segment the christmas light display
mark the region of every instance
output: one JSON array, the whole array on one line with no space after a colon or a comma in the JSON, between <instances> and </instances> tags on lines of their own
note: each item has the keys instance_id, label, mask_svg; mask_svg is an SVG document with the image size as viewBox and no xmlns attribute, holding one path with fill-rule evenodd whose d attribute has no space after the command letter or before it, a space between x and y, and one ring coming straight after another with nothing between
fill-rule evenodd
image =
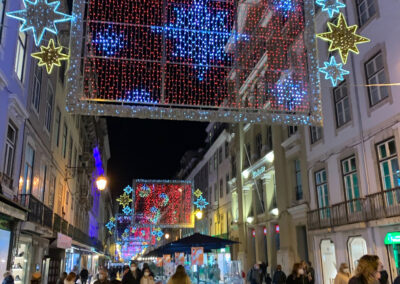
<instances>
[{"instance_id":1,"label":"christmas light display","mask_svg":"<svg viewBox=\"0 0 400 284\"><path fill-rule=\"evenodd\" d=\"M158 241L160 241L164 234L161 228L159 227L157 228L152 231L152 235L156 237Z\"/></svg>"},{"instance_id":2,"label":"christmas light display","mask_svg":"<svg viewBox=\"0 0 400 284\"><path fill-rule=\"evenodd\" d=\"M125 193L129 195L130 194L133 192L133 188L132 187L128 185L129 186L126 186L123 190Z\"/></svg>"},{"instance_id":3,"label":"christmas light display","mask_svg":"<svg viewBox=\"0 0 400 284\"><path fill-rule=\"evenodd\" d=\"M110 232L115 226L114 222L110 221L105 225Z\"/></svg>"},{"instance_id":4,"label":"christmas light display","mask_svg":"<svg viewBox=\"0 0 400 284\"><path fill-rule=\"evenodd\" d=\"M343 64L341 63L336 63L335 57L332 56L329 62L324 62L325 67L323 67L319 68L319 71L325 74L325 79L327 80L331 80L332 86L336 88L338 81L343 81L344 79L343 75L348 75L350 72L342 68Z\"/></svg>"},{"instance_id":5,"label":"christmas light display","mask_svg":"<svg viewBox=\"0 0 400 284\"><path fill-rule=\"evenodd\" d=\"M328 13L329 17L331 18L333 17L335 13L339 13L341 8L345 8L346 6L346 5L338 0L317 0L316 3L317 5L321 6L321 10Z\"/></svg>"},{"instance_id":6,"label":"christmas light display","mask_svg":"<svg viewBox=\"0 0 400 284\"><path fill-rule=\"evenodd\" d=\"M128 215L132 213L132 209L128 206L127 206L122 209L124 210L122 210L125 215Z\"/></svg>"},{"instance_id":7,"label":"christmas light display","mask_svg":"<svg viewBox=\"0 0 400 284\"><path fill-rule=\"evenodd\" d=\"M68 111L76 113L146 118L234 122L259 122L305 124L321 122L318 70L313 65L316 61L316 54L313 19L313 0L281 0L261 1L256 4L239 1L211 0L170 0L165 3L161 0L147 1L123 0L87 0L75 0L74 5L74 14L83 15L87 6L86 19L74 21L72 29L72 41L86 48L82 61L80 49L73 47L69 77L67 104ZM293 82L277 83L290 72ZM288 92L296 90L296 98ZM82 76L75 70L84 70ZM84 24L87 35L82 33Z\"/></svg>"},{"instance_id":8,"label":"christmas light display","mask_svg":"<svg viewBox=\"0 0 400 284\"><path fill-rule=\"evenodd\" d=\"M169 198L167 194L165 193L161 193L159 196L161 200L161 206L164 207L168 204L169 200Z\"/></svg>"},{"instance_id":9,"label":"christmas light display","mask_svg":"<svg viewBox=\"0 0 400 284\"><path fill-rule=\"evenodd\" d=\"M198 189L193 193L195 197L196 196L198 199L201 195L202 197L202 191L199 189Z\"/></svg>"},{"instance_id":10,"label":"christmas light display","mask_svg":"<svg viewBox=\"0 0 400 284\"><path fill-rule=\"evenodd\" d=\"M128 206L131 201L132 203L132 199L125 193L124 194L120 196L117 200L119 204L123 207L124 207Z\"/></svg>"},{"instance_id":11,"label":"christmas light display","mask_svg":"<svg viewBox=\"0 0 400 284\"><path fill-rule=\"evenodd\" d=\"M337 25L329 22L327 23L329 31L324 33L317 34L317 37L323 40L330 42L329 49L330 52L338 50L343 63L346 65L349 52L352 52L358 54L359 52L357 44L365 43L371 41L367 38L356 34L357 26L358 25L348 26L343 14L340 12L338 19Z\"/></svg>"},{"instance_id":12,"label":"christmas light display","mask_svg":"<svg viewBox=\"0 0 400 284\"><path fill-rule=\"evenodd\" d=\"M209 204L204 197L200 196L194 203L198 209L201 209L199 210L205 209L205 207Z\"/></svg>"},{"instance_id":13,"label":"christmas light display","mask_svg":"<svg viewBox=\"0 0 400 284\"><path fill-rule=\"evenodd\" d=\"M59 12L58 8L60 4L60 1L53 1L49 3L48 0L37 0L31 1L27 0L23 0L24 5L26 9L5 13L10 17L14 18L22 22L22 24L20 27L20 31L23 32L31 30L33 34L33 36L36 46L39 46L41 42L46 31L55 34L59 33L55 24L70 21L74 18L72 16Z\"/></svg>"},{"instance_id":14,"label":"christmas light display","mask_svg":"<svg viewBox=\"0 0 400 284\"><path fill-rule=\"evenodd\" d=\"M46 66L47 74L51 74L54 66L61 66L61 61L63 60L67 60L69 59L69 55L62 53L63 46L55 47L53 38L49 42L47 47L43 46L40 46L41 51L39 52L33 53L30 55L34 58L39 59L38 66Z\"/></svg>"},{"instance_id":15,"label":"christmas light display","mask_svg":"<svg viewBox=\"0 0 400 284\"><path fill-rule=\"evenodd\" d=\"M144 184L143 186L139 188L139 196L143 198L144 198L148 197L151 192L151 191L150 187Z\"/></svg>"}]
</instances>

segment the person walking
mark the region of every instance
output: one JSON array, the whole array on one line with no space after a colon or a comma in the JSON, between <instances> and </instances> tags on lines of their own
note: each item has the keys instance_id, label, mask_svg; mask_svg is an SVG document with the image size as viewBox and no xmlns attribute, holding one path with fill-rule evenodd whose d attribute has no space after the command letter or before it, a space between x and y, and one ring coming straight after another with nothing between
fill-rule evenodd
<instances>
[{"instance_id":1,"label":"person walking","mask_svg":"<svg viewBox=\"0 0 400 284\"><path fill-rule=\"evenodd\" d=\"M348 263L341 263L339 270L335 278L334 283L335 284L348 284L350 279L350 273L349 268L347 264Z\"/></svg>"},{"instance_id":2,"label":"person walking","mask_svg":"<svg viewBox=\"0 0 400 284\"><path fill-rule=\"evenodd\" d=\"M315 271L313 267L312 268L312 263L309 261L308 261L306 269L308 278L309 278L309 283L311 284L315 284Z\"/></svg>"},{"instance_id":3,"label":"person walking","mask_svg":"<svg viewBox=\"0 0 400 284\"><path fill-rule=\"evenodd\" d=\"M143 269L143 275L141 279L140 280L140 284L155 284L153 276L151 276L151 272L149 267Z\"/></svg>"},{"instance_id":4,"label":"person walking","mask_svg":"<svg viewBox=\"0 0 400 284\"><path fill-rule=\"evenodd\" d=\"M168 284L191 284L190 278L189 277L186 272L184 267L182 265L178 265L178 266L176 269L176 271L171 277L167 283Z\"/></svg>"},{"instance_id":5,"label":"person walking","mask_svg":"<svg viewBox=\"0 0 400 284\"><path fill-rule=\"evenodd\" d=\"M98 280L95 281L94 284L110 284L110 282L108 280L108 273L107 269L103 267L104 268L99 269L99 275Z\"/></svg>"},{"instance_id":6,"label":"person walking","mask_svg":"<svg viewBox=\"0 0 400 284\"><path fill-rule=\"evenodd\" d=\"M122 281L123 284L140 284L140 280L142 276L141 272L136 262L132 262L129 268L127 265L124 270L124 275Z\"/></svg>"},{"instance_id":7,"label":"person walking","mask_svg":"<svg viewBox=\"0 0 400 284\"><path fill-rule=\"evenodd\" d=\"M3 279L2 284L14 284L14 280L12 275L11 272L7 271L3 274Z\"/></svg>"},{"instance_id":8,"label":"person walking","mask_svg":"<svg viewBox=\"0 0 400 284\"><path fill-rule=\"evenodd\" d=\"M64 280L67 278L68 274L66 272L62 272L64 273L61 273L60 277L57 281L56 284L64 284Z\"/></svg>"},{"instance_id":9,"label":"person walking","mask_svg":"<svg viewBox=\"0 0 400 284\"><path fill-rule=\"evenodd\" d=\"M400 284L400 275L396 277L393 283L394 284Z\"/></svg>"},{"instance_id":10,"label":"person walking","mask_svg":"<svg viewBox=\"0 0 400 284\"><path fill-rule=\"evenodd\" d=\"M114 270L110 272L110 284L121 284L121 281L117 280L117 272L118 271Z\"/></svg>"},{"instance_id":11,"label":"person walking","mask_svg":"<svg viewBox=\"0 0 400 284\"><path fill-rule=\"evenodd\" d=\"M272 283L275 284L282 284L286 283L286 275L282 270L282 266L278 264L275 272L273 276L273 280Z\"/></svg>"},{"instance_id":12,"label":"person walking","mask_svg":"<svg viewBox=\"0 0 400 284\"><path fill-rule=\"evenodd\" d=\"M379 257L375 255L365 255L360 258L356 271L355 276L350 279L349 284L374 284L379 283L380 275L379 270L378 272L380 260L379 262Z\"/></svg>"},{"instance_id":13,"label":"person walking","mask_svg":"<svg viewBox=\"0 0 400 284\"><path fill-rule=\"evenodd\" d=\"M83 268L80 273L80 277L81 281L82 284L87 284L88 276L89 278L89 273L87 269L85 268Z\"/></svg>"},{"instance_id":14,"label":"person walking","mask_svg":"<svg viewBox=\"0 0 400 284\"><path fill-rule=\"evenodd\" d=\"M77 276L75 272L70 272L66 278L64 280L64 284L75 284L76 279L76 275Z\"/></svg>"},{"instance_id":15,"label":"person walking","mask_svg":"<svg viewBox=\"0 0 400 284\"><path fill-rule=\"evenodd\" d=\"M249 284L261 284L262 282L262 278L261 280L262 274L259 264L257 263L251 268L247 274L247 281L251 283Z\"/></svg>"},{"instance_id":16,"label":"person walking","mask_svg":"<svg viewBox=\"0 0 400 284\"><path fill-rule=\"evenodd\" d=\"M293 266L292 273L287 277L286 284L310 284L308 276L305 275L304 266L302 263L295 263Z\"/></svg>"},{"instance_id":17,"label":"person walking","mask_svg":"<svg viewBox=\"0 0 400 284\"><path fill-rule=\"evenodd\" d=\"M269 273L266 273L265 279L265 283L268 284L272 284L272 278L271 278Z\"/></svg>"},{"instance_id":18,"label":"person walking","mask_svg":"<svg viewBox=\"0 0 400 284\"><path fill-rule=\"evenodd\" d=\"M32 276L31 280L31 284L40 284L41 282L41 273L37 271L33 273Z\"/></svg>"}]
</instances>

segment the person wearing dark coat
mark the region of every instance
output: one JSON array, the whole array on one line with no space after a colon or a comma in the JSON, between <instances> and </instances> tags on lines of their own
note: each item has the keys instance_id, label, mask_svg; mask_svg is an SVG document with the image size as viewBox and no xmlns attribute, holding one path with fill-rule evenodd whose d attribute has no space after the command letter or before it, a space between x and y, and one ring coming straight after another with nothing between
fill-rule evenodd
<instances>
[{"instance_id":1,"label":"person wearing dark coat","mask_svg":"<svg viewBox=\"0 0 400 284\"><path fill-rule=\"evenodd\" d=\"M302 264L300 263L295 263L292 270L292 273L287 277L286 284L310 284L308 276L305 275L305 272Z\"/></svg>"},{"instance_id":2,"label":"person wearing dark coat","mask_svg":"<svg viewBox=\"0 0 400 284\"><path fill-rule=\"evenodd\" d=\"M382 284L389 284L388 280L389 276L386 270L382 270L381 272L380 270L380 276L379 283Z\"/></svg>"},{"instance_id":3,"label":"person wearing dark coat","mask_svg":"<svg viewBox=\"0 0 400 284\"><path fill-rule=\"evenodd\" d=\"M12 274L8 271L4 273L3 275L4 281L3 279L2 284L14 284L14 280Z\"/></svg>"},{"instance_id":4,"label":"person wearing dark coat","mask_svg":"<svg viewBox=\"0 0 400 284\"><path fill-rule=\"evenodd\" d=\"M380 264L379 257L375 255L365 255L360 258L356 271L355 276L350 279L349 284L374 284L378 282L379 284L380 274L378 270Z\"/></svg>"},{"instance_id":5,"label":"person wearing dark coat","mask_svg":"<svg viewBox=\"0 0 400 284\"><path fill-rule=\"evenodd\" d=\"M82 284L86 284L89 276L89 273L87 269L85 268L83 268L80 273L80 277L81 281Z\"/></svg>"},{"instance_id":6,"label":"person wearing dark coat","mask_svg":"<svg viewBox=\"0 0 400 284\"><path fill-rule=\"evenodd\" d=\"M122 284L140 284L140 280L142 276L141 270L138 267L137 263L133 262L132 262L129 268L129 266L124 267L124 272L122 280Z\"/></svg>"},{"instance_id":7,"label":"person wearing dark coat","mask_svg":"<svg viewBox=\"0 0 400 284\"><path fill-rule=\"evenodd\" d=\"M396 277L393 283L394 284L400 284L400 275Z\"/></svg>"},{"instance_id":8,"label":"person wearing dark coat","mask_svg":"<svg viewBox=\"0 0 400 284\"><path fill-rule=\"evenodd\" d=\"M275 284L285 284L286 282L286 275L282 270L282 269L281 265L277 265L277 266L276 270L273 276L273 280L272 283Z\"/></svg>"}]
</instances>

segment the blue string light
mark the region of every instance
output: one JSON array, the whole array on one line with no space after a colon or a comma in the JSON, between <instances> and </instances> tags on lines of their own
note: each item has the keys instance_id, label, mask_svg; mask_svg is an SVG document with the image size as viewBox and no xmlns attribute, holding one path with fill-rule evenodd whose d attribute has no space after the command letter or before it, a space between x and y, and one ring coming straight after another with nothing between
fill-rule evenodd
<instances>
[{"instance_id":1,"label":"blue string light","mask_svg":"<svg viewBox=\"0 0 400 284\"><path fill-rule=\"evenodd\" d=\"M136 90L128 91L125 96L125 97L120 99L120 101L130 102L134 103L138 103L157 104L158 102L159 101L151 99L151 93L143 89L134 89Z\"/></svg>"},{"instance_id":2,"label":"blue string light","mask_svg":"<svg viewBox=\"0 0 400 284\"><path fill-rule=\"evenodd\" d=\"M104 33L98 32L92 42L96 47L99 52L101 52L102 55L107 56L113 56L123 49L125 46L125 41L124 34L122 33L118 34L114 32L112 27L110 24L107 29L105 29Z\"/></svg>"},{"instance_id":3,"label":"blue string light","mask_svg":"<svg viewBox=\"0 0 400 284\"><path fill-rule=\"evenodd\" d=\"M197 208L201 210L203 209L209 204L203 196L201 196L194 202L194 206L195 204Z\"/></svg>"},{"instance_id":4,"label":"blue string light","mask_svg":"<svg viewBox=\"0 0 400 284\"><path fill-rule=\"evenodd\" d=\"M340 12L339 10L340 8L344 8L347 6L344 4L337 0L317 0L316 3L318 5L322 7L321 10L328 13L330 18L332 18L333 17L335 13L339 13Z\"/></svg>"},{"instance_id":5,"label":"blue string light","mask_svg":"<svg viewBox=\"0 0 400 284\"><path fill-rule=\"evenodd\" d=\"M127 206L122 210L126 216L127 215L128 215L132 213L132 209L128 206Z\"/></svg>"},{"instance_id":6,"label":"blue string light","mask_svg":"<svg viewBox=\"0 0 400 284\"><path fill-rule=\"evenodd\" d=\"M343 64L341 63L337 63L335 57L332 56L329 62L324 62L325 67L320 67L318 71L325 74L325 79L327 80L331 80L332 86L336 88L338 81L343 81L344 79L343 75L347 75L351 73L349 71L342 68Z\"/></svg>"},{"instance_id":7,"label":"blue string light","mask_svg":"<svg viewBox=\"0 0 400 284\"><path fill-rule=\"evenodd\" d=\"M22 22L20 29L21 32L32 30L33 35L36 46L39 46L41 42L46 31L57 35L58 31L56 25L57 23L66 22L72 20L73 18L71 15L65 14L58 11L58 8L60 4L60 1L55 1L48 3L48 0L35 0L34 2L27 0L23 0L25 8L24 10L19 10L6 13L8 17L14 18Z\"/></svg>"},{"instance_id":8,"label":"blue string light","mask_svg":"<svg viewBox=\"0 0 400 284\"><path fill-rule=\"evenodd\" d=\"M277 104L283 106L287 110L294 110L298 107L302 106L304 98L306 98L307 94L307 89L303 86L302 81L294 80L289 73L286 78L282 78L278 83L273 90L274 95L277 99Z\"/></svg>"},{"instance_id":9,"label":"blue string light","mask_svg":"<svg viewBox=\"0 0 400 284\"><path fill-rule=\"evenodd\" d=\"M129 195L130 194L133 192L133 188L132 187L128 185L129 186L126 186L123 190L125 193Z\"/></svg>"},{"instance_id":10,"label":"blue string light","mask_svg":"<svg viewBox=\"0 0 400 284\"><path fill-rule=\"evenodd\" d=\"M290 13L290 12L294 12L296 8L295 0L274 0L274 4L275 10L283 14L283 16L288 17Z\"/></svg>"}]
</instances>

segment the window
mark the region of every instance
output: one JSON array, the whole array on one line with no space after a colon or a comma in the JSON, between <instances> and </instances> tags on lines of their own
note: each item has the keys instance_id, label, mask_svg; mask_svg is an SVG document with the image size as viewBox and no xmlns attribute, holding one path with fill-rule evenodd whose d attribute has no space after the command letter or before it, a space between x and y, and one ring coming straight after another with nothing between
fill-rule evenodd
<instances>
[{"instance_id":1,"label":"window","mask_svg":"<svg viewBox=\"0 0 400 284\"><path fill-rule=\"evenodd\" d=\"M218 156L219 164L221 164L223 159L223 154L222 147L223 146L219 147L218 152Z\"/></svg>"},{"instance_id":2,"label":"window","mask_svg":"<svg viewBox=\"0 0 400 284\"><path fill-rule=\"evenodd\" d=\"M261 214L265 212L265 193L264 189L263 182L261 179L257 179L255 186L256 186L256 207L256 213L257 215Z\"/></svg>"},{"instance_id":3,"label":"window","mask_svg":"<svg viewBox=\"0 0 400 284\"><path fill-rule=\"evenodd\" d=\"M66 158L67 148L67 138L68 128L65 122L64 125L63 133L62 144L62 154L64 158Z\"/></svg>"},{"instance_id":4,"label":"window","mask_svg":"<svg viewBox=\"0 0 400 284\"><path fill-rule=\"evenodd\" d=\"M223 198L224 193L223 186L223 179L220 179L219 188L219 194L220 198Z\"/></svg>"},{"instance_id":5,"label":"window","mask_svg":"<svg viewBox=\"0 0 400 284\"><path fill-rule=\"evenodd\" d=\"M228 158L229 154L229 143L227 142L225 142L225 158Z\"/></svg>"},{"instance_id":6,"label":"window","mask_svg":"<svg viewBox=\"0 0 400 284\"><path fill-rule=\"evenodd\" d=\"M256 140L256 155L257 159L261 157L262 147L263 146L262 143L262 135L260 132L258 135L257 133Z\"/></svg>"},{"instance_id":7,"label":"window","mask_svg":"<svg viewBox=\"0 0 400 284\"><path fill-rule=\"evenodd\" d=\"M311 144L313 144L317 142L322 139L322 128L320 127L311 126L310 128L311 140Z\"/></svg>"},{"instance_id":8,"label":"window","mask_svg":"<svg viewBox=\"0 0 400 284\"><path fill-rule=\"evenodd\" d=\"M266 139L267 151L273 150L272 149L272 128L271 126L267 126L267 129L266 134L267 132Z\"/></svg>"},{"instance_id":9,"label":"window","mask_svg":"<svg viewBox=\"0 0 400 284\"><path fill-rule=\"evenodd\" d=\"M320 213L321 218L326 218L330 217L330 210L328 209L324 209L325 208L329 206L329 203L328 188L326 170L324 169L315 173L315 181L317 193L318 201L318 205L319 209L323 209L325 210L321 210Z\"/></svg>"},{"instance_id":10,"label":"window","mask_svg":"<svg viewBox=\"0 0 400 284\"><path fill-rule=\"evenodd\" d=\"M17 46L16 50L15 63L14 70L18 77L20 81L23 81L24 71L25 67L26 47L27 38L26 33L22 32L19 32Z\"/></svg>"},{"instance_id":11,"label":"window","mask_svg":"<svg viewBox=\"0 0 400 284\"><path fill-rule=\"evenodd\" d=\"M217 168L218 162L218 152L215 152L214 155L214 170L218 169Z\"/></svg>"},{"instance_id":12,"label":"window","mask_svg":"<svg viewBox=\"0 0 400 284\"><path fill-rule=\"evenodd\" d=\"M47 95L46 107L45 116L45 125L46 129L50 132L51 128L52 115L53 111L53 109L52 111L54 95L53 88L49 82L48 86Z\"/></svg>"},{"instance_id":13,"label":"window","mask_svg":"<svg viewBox=\"0 0 400 284\"><path fill-rule=\"evenodd\" d=\"M228 195L230 191L229 184L229 174L226 174L226 194Z\"/></svg>"},{"instance_id":14,"label":"window","mask_svg":"<svg viewBox=\"0 0 400 284\"><path fill-rule=\"evenodd\" d=\"M336 117L336 121L337 127L342 127L340 126L344 125L351 120L351 112L349 102L349 98L347 93L347 89L346 82L343 82L337 87L333 89L335 106Z\"/></svg>"},{"instance_id":15,"label":"window","mask_svg":"<svg viewBox=\"0 0 400 284\"><path fill-rule=\"evenodd\" d=\"M302 200L303 198L302 184L301 175L301 167L300 160L296 160L294 161L295 177L295 184L296 182L295 188L296 196L296 200Z\"/></svg>"},{"instance_id":16,"label":"window","mask_svg":"<svg viewBox=\"0 0 400 284\"><path fill-rule=\"evenodd\" d=\"M69 154L68 159L68 165L72 166L72 162L73 148L73 140L71 135L69 138L69 143L68 156Z\"/></svg>"},{"instance_id":17,"label":"window","mask_svg":"<svg viewBox=\"0 0 400 284\"><path fill-rule=\"evenodd\" d=\"M251 149L250 145L248 142L245 146L244 161L244 167L246 168L250 166Z\"/></svg>"},{"instance_id":18,"label":"window","mask_svg":"<svg viewBox=\"0 0 400 284\"><path fill-rule=\"evenodd\" d=\"M70 166L76 167L77 165L77 157L78 159L77 154L77 149L78 148L74 147L74 152L72 161L72 165Z\"/></svg>"},{"instance_id":19,"label":"window","mask_svg":"<svg viewBox=\"0 0 400 284\"><path fill-rule=\"evenodd\" d=\"M49 187L48 202L48 206L51 208L53 208L54 204L55 191L56 185L56 178L52 173L50 176Z\"/></svg>"},{"instance_id":20,"label":"window","mask_svg":"<svg viewBox=\"0 0 400 284\"><path fill-rule=\"evenodd\" d=\"M13 174L14 160L16 148L17 130L15 126L10 122L9 121L7 132L7 136L5 146L4 170L4 173L7 177L11 179Z\"/></svg>"},{"instance_id":21,"label":"window","mask_svg":"<svg viewBox=\"0 0 400 284\"><path fill-rule=\"evenodd\" d=\"M358 16L358 18L360 26L364 25L368 20L369 19L376 14L376 7L375 0L358 0L356 1Z\"/></svg>"},{"instance_id":22,"label":"window","mask_svg":"<svg viewBox=\"0 0 400 284\"><path fill-rule=\"evenodd\" d=\"M288 137L289 137L293 135L297 132L298 128L297 126L288 126Z\"/></svg>"},{"instance_id":23,"label":"window","mask_svg":"<svg viewBox=\"0 0 400 284\"><path fill-rule=\"evenodd\" d=\"M1 43L3 27L4 23L5 14L6 0L0 0L0 43Z\"/></svg>"},{"instance_id":24,"label":"window","mask_svg":"<svg viewBox=\"0 0 400 284\"><path fill-rule=\"evenodd\" d=\"M346 199L349 201L360 198L360 193L359 191L358 180L356 162L355 156L342 160L342 172L344 185L345 189ZM348 203L349 208L350 212L360 211L362 207L358 199L357 201Z\"/></svg>"},{"instance_id":25,"label":"window","mask_svg":"<svg viewBox=\"0 0 400 284\"><path fill-rule=\"evenodd\" d=\"M43 203L45 194L46 189L47 175L47 166L44 162L41 166L40 173L40 185L39 198Z\"/></svg>"},{"instance_id":26,"label":"window","mask_svg":"<svg viewBox=\"0 0 400 284\"><path fill-rule=\"evenodd\" d=\"M215 183L214 186L214 201L217 202L218 192L217 194L218 188L217 187L217 183Z\"/></svg>"},{"instance_id":27,"label":"window","mask_svg":"<svg viewBox=\"0 0 400 284\"><path fill-rule=\"evenodd\" d=\"M32 190L32 184L33 172L34 160L35 152L31 145L27 144L25 155L24 171L23 178L23 188L22 186L21 194L30 194Z\"/></svg>"},{"instance_id":28,"label":"window","mask_svg":"<svg viewBox=\"0 0 400 284\"><path fill-rule=\"evenodd\" d=\"M40 111L40 102L41 90L42 72L42 68L40 67L36 64L34 64L34 72L32 96L32 104L37 113L41 112Z\"/></svg>"},{"instance_id":29,"label":"window","mask_svg":"<svg viewBox=\"0 0 400 284\"><path fill-rule=\"evenodd\" d=\"M381 178L381 182L384 190L389 190L396 187L400 185L399 182L399 168L398 163L397 152L394 138L377 145L378 158L379 162L379 166ZM390 197L389 204L391 204L393 200L392 201Z\"/></svg>"},{"instance_id":30,"label":"window","mask_svg":"<svg viewBox=\"0 0 400 284\"><path fill-rule=\"evenodd\" d=\"M235 177L236 175L236 169L237 171L236 166L236 157L233 155L231 159L231 168L232 176Z\"/></svg>"},{"instance_id":31,"label":"window","mask_svg":"<svg viewBox=\"0 0 400 284\"><path fill-rule=\"evenodd\" d=\"M384 67L383 56L381 52L376 55L365 64L365 70L368 84L382 84L387 83ZM373 106L388 97L388 87L386 86L379 87L375 86L368 87L368 91L370 106Z\"/></svg>"},{"instance_id":32,"label":"window","mask_svg":"<svg viewBox=\"0 0 400 284\"><path fill-rule=\"evenodd\" d=\"M60 110L57 106L56 110L55 119L55 135L56 145L58 148L59 144L60 132L61 114Z\"/></svg>"}]
</instances>

